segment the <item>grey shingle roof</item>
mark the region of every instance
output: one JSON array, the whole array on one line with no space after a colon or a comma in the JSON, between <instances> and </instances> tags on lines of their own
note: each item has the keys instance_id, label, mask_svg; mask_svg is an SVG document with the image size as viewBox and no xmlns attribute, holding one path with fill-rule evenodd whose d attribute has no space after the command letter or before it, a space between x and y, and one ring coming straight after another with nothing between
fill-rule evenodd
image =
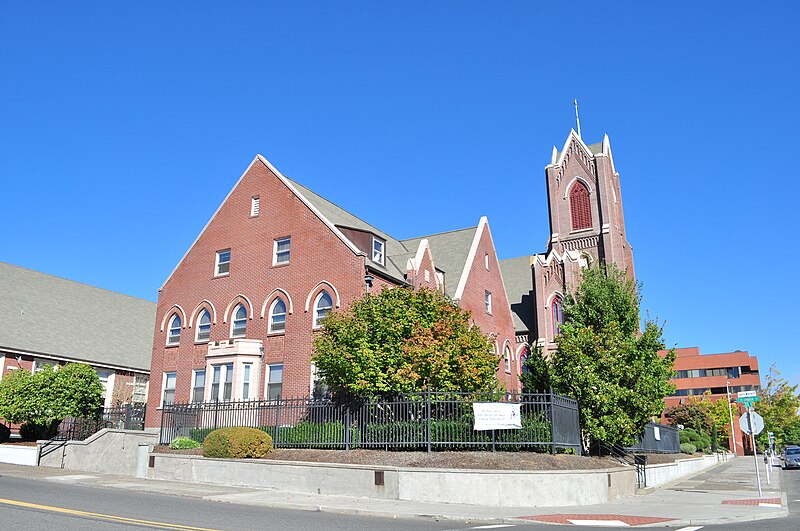
<instances>
[{"instance_id":1,"label":"grey shingle roof","mask_svg":"<svg viewBox=\"0 0 800 531\"><path fill-rule=\"evenodd\" d=\"M515 328L517 333L535 330L535 318L533 294L533 279L529 255L499 261L501 272L511 307Z\"/></svg>"},{"instance_id":2,"label":"grey shingle roof","mask_svg":"<svg viewBox=\"0 0 800 531\"><path fill-rule=\"evenodd\" d=\"M401 242L412 252L416 252L421 240L428 239L435 267L445 272L445 291L448 296L453 297L461 275L465 267L469 252L477 227L462 229L404 240Z\"/></svg>"},{"instance_id":3,"label":"grey shingle roof","mask_svg":"<svg viewBox=\"0 0 800 531\"><path fill-rule=\"evenodd\" d=\"M373 233L386 241L385 257L410 252L401 242L321 196L296 181L287 178L298 191L334 225L352 228ZM370 266L385 273L398 280L403 282L405 270L405 260L398 264L391 260L386 260L386 266L384 267L370 261Z\"/></svg>"},{"instance_id":4,"label":"grey shingle roof","mask_svg":"<svg viewBox=\"0 0 800 531\"><path fill-rule=\"evenodd\" d=\"M0 350L9 349L28 353L49 355L84 362L149 372L152 351L156 303L109 291L0 262Z\"/></svg>"},{"instance_id":5,"label":"grey shingle roof","mask_svg":"<svg viewBox=\"0 0 800 531\"><path fill-rule=\"evenodd\" d=\"M453 297L466 262L475 232L477 227L468 228L402 240L398 240L321 196L294 180L287 178L308 201L333 224L337 226L352 228L372 233L386 240L386 263L385 267L369 262L370 267L379 270L400 281L404 280L407 260L414 257L421 240L428 238L435 266L445 272L446 294Z\"/></svg>"}]
</instances>

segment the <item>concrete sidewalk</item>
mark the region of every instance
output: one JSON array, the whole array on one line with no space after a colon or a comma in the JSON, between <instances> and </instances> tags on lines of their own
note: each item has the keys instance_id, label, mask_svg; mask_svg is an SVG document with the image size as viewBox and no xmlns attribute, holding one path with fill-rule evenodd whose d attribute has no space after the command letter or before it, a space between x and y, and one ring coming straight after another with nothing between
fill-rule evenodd
<instances>
[{"instance_id":1,"label":"concrete sidewalk","mask_svg":"<svg viewBox=\"0 0 800 531\"><path fill-rule=\"evenodd\" d=\"M92 473L86 473L42 467L30 467L0 464L0 474L34 479L189 497L213 501L256 506L399 518L423 518L492 524L555 523L595 522L610 525L666 526L703 525L781 517L788 514L786 499L780 488L780 469L773 466L772 485L765 485L760 499L755 482L752 458L737 458L696 475L647 493L604 504L568 508L524 507L480 507L456 504L426 503L287 493L274 490L231 487L181 482L152 480Z\"/></svg>"}]
</instances>

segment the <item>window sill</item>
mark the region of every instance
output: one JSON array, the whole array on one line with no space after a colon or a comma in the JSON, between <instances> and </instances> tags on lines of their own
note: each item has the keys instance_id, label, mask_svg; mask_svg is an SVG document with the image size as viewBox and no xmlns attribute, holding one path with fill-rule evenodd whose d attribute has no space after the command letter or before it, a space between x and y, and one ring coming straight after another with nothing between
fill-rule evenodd
<instances>
[{"instance_id":1,"label":"window sill","mask_svg":"<svg viewBox=\"0 0 800 531\"><path fill-rule=\"evenodd\" d=\"M290 264L290 262L286 261L288 262L277 263L273 263L271 267L273 268L277 268L289 266Z\"/></svg>"},{"instance_id":2,"label":"window sill","mask_svg":"<svg viewBox=\"0 0 800 531\"><path fill-rule=\"evenodd\" d=\"M167 344L166 343L165 348L176 348L180 346L180 344L178 343L170 343L172 344Z\"/></svg>"},{"instance_id":3,"label":"window sill","mask_svg":"<svg viewBox=\"0 0 800 531\"><path fill-rule=\"evenodd\" d=\"M285 331L276 331L274 332L268 332L267 337L285 336Z\"/></svg>"},{"instance_id":4,"label":"window sill","mask_svg":"<svg viewBox=\"0 0 800 531\"><path fill-rule=\"evenodd\" d=\"M574 234L589 232L593 231L593 227L587 227L589 228L577 229L571 230L569 234L571 235Z\"/></svg>"},{"instance_id":5,"label":"window sill","mask_svg":"<svg viewBox=\"0 0 800 531\"><path fill-rule=\"evenodd\" d=\"M230 273L224 273L220 274L217 274L212 277L215 279L220 278L224 278L230 276Z\"/></svg>"},{"instance_id":6,"label":"window sill","mask_svg":"<svg viewBox=\"0 0 800 531\"><path fill-rule=\"evenodd\" d=\"M209 343L211 341L209 340L195 340L194 344L195 346L200 345L204 345Z\"/></svg>"}]
</instances>

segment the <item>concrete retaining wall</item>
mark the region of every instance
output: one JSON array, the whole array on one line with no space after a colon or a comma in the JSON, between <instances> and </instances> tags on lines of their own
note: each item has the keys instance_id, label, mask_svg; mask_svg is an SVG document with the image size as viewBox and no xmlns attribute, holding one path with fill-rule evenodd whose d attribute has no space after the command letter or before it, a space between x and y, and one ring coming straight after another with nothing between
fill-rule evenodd
<instances>
[{"instance_id":1,"label":"concrete retaining wall","mask_svg":"<svg viewBox=\"0 0 800 531\"><path fill-rule=\"evenodd\" d=\"M715 465L719 463L723 462L723 457L718 454L713 455L707 455L696 458L682 459L673 463L653 465L646 466L646 485L648 488L660 486L685 476L690 475Z\"/></svg>"},{"instance_id":2,"label":"concrete retaining wall","mask_svg":"<svg viewBox=\"0 0 800 531\"><path fill-rule=\"evenodd\" d=\"M43 466L60 467L67 469L133 476L143 476L147 466L139 461L147 460L147 452L140 452L139 447L143 445L148 447L148 452L158 441L158 434L129 430L104 429L83 441L39 441L40 455L39 465Z\"/></svg>"},{"instance_id":3,"label":"concrete retaining wall","mask_svg":"<svg viewBox=\"0 0 800 531\"><path fill-rule=\"evenodd\" d=\"M155 463L148 471L148 478L276 489L291 492L416 501L430 501L490 506L558 506L595 504L634 494L636 477L633 469L624 468L590 471L494 471L382 468L368 466L315 463L311 464L274 461L214 459L170 454L150 454ZM376 485L381 472L383 476L383 485Z\"/></svg>"},{"instance_id":4,"label":"concrete retaining wall","mask_svg":"<svg viewBox=\"0 0 800 531\"><path fill-rule=\"evenodd\" d=\"M5 463L21 465L36 466L37 464L38 448L34 446L0 445L0 462Z\"/></svg>"}]
</instances>

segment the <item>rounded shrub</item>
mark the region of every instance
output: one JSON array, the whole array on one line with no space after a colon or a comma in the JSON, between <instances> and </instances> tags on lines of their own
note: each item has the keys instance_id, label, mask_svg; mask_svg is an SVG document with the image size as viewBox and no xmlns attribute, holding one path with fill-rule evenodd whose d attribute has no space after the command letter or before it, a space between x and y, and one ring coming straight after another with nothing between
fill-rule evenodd
<instances>
[{"instance_id":1,"label":"rounded shrub","mask_svg":"<svg viewBox=\"0 0 800 531\"><path fill-rule=\"evenodd\" d=\"M175 449L192 449L200 447L200 443L189 437L177 437L173 439L169 445L170 448Z\"/></svg>"},{"instance_id":2,"label":"rounded shrub","mask_svg":"<svg viewBox=\"0 0 800 531\"><path fill-rule=\"evenodd\" d=\"M688 443L682 443L681 442L680 447L682 453L690 454L690 455L695 453L697 449L697 448L694 444Z\"/></svg>"},{"instance_id":3,"label":"rounded shrub","mask_svg":"<svg viewBox=\"0 0 800 531\"><path fill-rule=\"evenodd\" d=\"M10 438L11 431L10 427L9 427L2 423L0 423L0 443L2 443L7 442Z\"/></svg>"},{"instance_id":4,"label":"rounded shrub","mask_svg":"<svg viewBox=\"0 0 800 531\"><path fill-rule=\"evenodd\" d=\"M273 448L273 441L270 435L259 429L246 427L232 427L216 429L206 436L203 445L203 455L207 457L230 458L264 458Z\"/></svg>"}]
</instances>

